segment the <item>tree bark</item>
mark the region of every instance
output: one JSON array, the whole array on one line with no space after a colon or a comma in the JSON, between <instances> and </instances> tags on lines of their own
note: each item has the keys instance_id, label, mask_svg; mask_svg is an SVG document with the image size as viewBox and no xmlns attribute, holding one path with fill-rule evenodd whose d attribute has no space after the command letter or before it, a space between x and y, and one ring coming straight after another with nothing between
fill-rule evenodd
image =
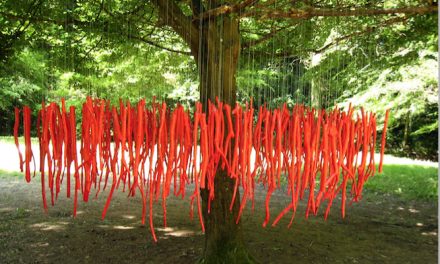
<instances>
[{"instance_id":1,"label":"tree bark","mask_svg":"<svg viewBox=\"0 0 440 264\"><path fill-rule=\"evenodd\" d=\"M240 50L240 38L238 26L238 19L227 17L219 17L215 19L205 22L201 24L202 29L200 38L201 46L197 53L196 60L198 66L200 82L200 99L206 109L208 100L214 101L216 97L234 107L236 100L236 75Z\"/></svg>"},{"instance_id":2,"label":"tree bark","mask_svg":"<svg viewBox=\"0 0 440 264\"><path fill-rule=\"evenodd\" d=\"M200 99L204 106L204 110L208 111L207 104L209 99L214 102L216 97L234 107L236 100L236 75L240 50L239 20L231 16L221 16L201 23L201 43L197 58L200 82ZM255 263L254 259L249 255L244 243L241 223L235 224L240 205L239 198L235 202L231 212L229 209L234 187L234 182L220 166L215 178L215 197L211 204L211 209L209 213L207 209L208 197L208 190L202 190L203 209L205 225L205 249L201 263Z\"/></svg>"},{"instance_id":3,"label":"tree bark","mask_svg":"<svg viewBox=\"0 0 440 264\"><path fill-rule=\"evenodd\" d=\"M175 30L189 46L196 62L199 73L200 89L200 98L205 112L208 111L208 100L215 102L216 97L223 102L234 106L236 102L236 77L240 48L239 19L235 14L217 16L213 19L201 20L193 20L185 16L173 0L156 0L152 2L158 7L161 19ZM215 198L211 202L210 213L208 213L208 190L201 190L203 205L203 216L205 224L205 249L200 262L205 263L252 263L256 262L248 253L244 243L241 223L235 224L240 205L239 193L231 211L229 210L235 183L220 166L215 177ZM198 0L192 0L193 16L197 16L200 12L204 12L205 8ZM210 10L220 5L216 0L212 0L206 8Z\"/></svg>"}]
</instances>

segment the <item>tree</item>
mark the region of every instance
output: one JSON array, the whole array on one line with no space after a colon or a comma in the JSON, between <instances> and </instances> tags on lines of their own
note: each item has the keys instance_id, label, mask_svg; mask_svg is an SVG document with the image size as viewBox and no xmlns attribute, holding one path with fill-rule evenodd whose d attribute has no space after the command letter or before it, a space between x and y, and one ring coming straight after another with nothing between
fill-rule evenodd
<instances>
[{"instance_id":1,"label":"tree","mask_svg":"<svg viewBox=\"0 0 440 264\"><path fill-rule=\"evenodd\" d=\"M0 48L5 60L13 56L16 43L26 37L25 32L32 29L33 39L40 39L45 43L50 43L48 37L58 32L56 28L60 27L69 34L65 37L66 43L76 42L69 54L83 54L84 59L91 56L89 50L94 47L101 45L101 37L114 42L123 42L125 38L174 53L191 55L195 62L198 71L200 98L206 112L208 99L212 101L218 96L220 100L233 105L236 101L237 81L240 53L244 50L258 47L267 47L254 50L262 54L270 52L266 45L272 40L284 33L298 30L296 26L297 21L307 20L311 27L324 24L317 18L326 17L349 17L382 16L388 17L386 21L369 20L371 26L365 29L366 32L395 23L414 15L429 14L437 10L436 4L421 4L417 1L412 1L405 6L379 1L346 1L336 4L332 1L261 1L253 0L235 1L199 0L185 1L169 0L133 1L81 1L73 0L47 3L37 0L18 6L4 6L0 13L5 18L2 22L14 22L12 27L7 23L2 33L6 40ZM231 213L228 209L233 187L233 181L227 177L225 171L217 171L215 199L210 214L204 213L206 228L206 239L203 260L207 263L223 262L232 263L253 262L244 245L240 224L234 224L240 203L236 203ZM291 58L301 55L294 49L299 47L289 45L290 52L271 52L272 56ZM321 51L331 47L332 43L325 44L328 34L322 36L311 50ZM335 41L351 37L363 31L349 32ZM298 42L303 41L310 36L300 35ZM333 25L325 25L324 30L331 31ZM54 32L44 32L43 28L52 28ZM85 68L76 70L85 72L95 69ZM207 194L203 193L204 205L206 206ZM241 23L250 33L244 32ZM157 32L157 28L161 28L162 32Z\"/></svg>"}]
</instances>

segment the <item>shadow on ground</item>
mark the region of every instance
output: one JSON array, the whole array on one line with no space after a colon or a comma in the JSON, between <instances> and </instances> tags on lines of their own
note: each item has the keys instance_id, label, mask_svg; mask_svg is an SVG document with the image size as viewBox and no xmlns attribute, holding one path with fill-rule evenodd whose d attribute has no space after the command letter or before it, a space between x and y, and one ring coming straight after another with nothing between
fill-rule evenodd
<instances>
[{"instance_id":1,"label":"shadow on ground","mask_svg":"<svg viewBox=\"0 0 440 264\"><path fill-rule=\"evenodd\" d=\"M96 200L92 200L87 204L80 203L77 219L71 218L72 199L66 199L64 193L58 200L55 206L50 208L48 214L43 213L41 204L40 183L35 179L28 185L22 178L0 178L0 258L2 263L161 263L194 263L202 253L204 238L196 219L189 220L189 201L175 198L168 199L168 227L163 229L160 203L157 206L155 220L156 231L159 239L158 243L153 243L148 227L142 226L140 221L141 205L139 198L126 199L124 194L118 194L113 200L105 221L99 220L106 196L105 192ZM261 228L264 216L263 203L265 193L261 190L256 193L256 210L252 213L248 208L243 220L247 244L251 253L263 263L437 263L437 204L419 201L405 201L393 196L366 193L362 202L348 206L346 219L340 219L339 205L335 204L328 221L324 221L321 215L304 220L304 207L300 208L291 229L286 228L291 216L286 216L277 227ZM283 209L288 201L284 194L276 193L271 201L271 211L274 215Z\"/></svg>"}]
</instances>

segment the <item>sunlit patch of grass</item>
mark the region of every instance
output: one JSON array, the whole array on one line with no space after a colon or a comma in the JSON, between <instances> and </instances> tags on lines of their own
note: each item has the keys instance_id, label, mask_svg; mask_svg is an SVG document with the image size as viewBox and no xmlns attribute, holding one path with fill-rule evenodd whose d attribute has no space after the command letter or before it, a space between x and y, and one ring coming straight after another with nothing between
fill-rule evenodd
<instances>
[{"instance_id":1,"label":"sunlit patch of grass","mask_svg":"<svg viewBox=\"0 0 440 264\"><path fill-rule=\"evenodd\" d=\"M15 143L14 138L13 136L0 136L0 142L7 143L15 144L13 143ZM24 142L24 138L23 136L19 136L18 139L20 143Z\"/></svg>"},{"instance_id":2,"label":"sunlit patch of grass","mask_svg":"<svg viewBox=\"0 0 440 264\"><path fill-rule=\"evenodd\" d=\"M4 170L0 169L0 178L18 177L23 177L23 173L18 171L12 171Z\"/></svg>"},{"instance_id":3,"label":"sunlit patch of grass","mask_svg":"<svg viewBox=\"0 0 440 264\"><path fill-rule=\"evenodd\" d=\"M13 143L14 143L14 137L12 136L1 136L0 138L0 142ZM21 142L19 143L24 142L24 138L22 137L18 137L18 140Z\"/></svg>"},{"instance_id":4,"label":"sunlit patch of grass","mask_svg":"<svg viewBox=\"0 0 440 264\"><path fill-rule=\"evenodd\" d=\"M364 187L365 190L386 194L391 194L396 195L405 199L411 200L415 199L422 200L436 201L438 197L438 168L430 166L392 164L384 165L382 174L377 172L378 169L376 165L376 175L369 178ZM318 170L316 176L315 191L320 189L320 174ZM287 187L287 175L281 176L281 186ZM351 188L351 182L349 182L347 186L348 192ZM342 173L339 178L339 184L342 184Z\"/></svg>"},{"instance_id":5,"label":"sunlit patch of grass","mask_svg":"<svg viewBox=\"0 0 440 264\"><path fill-rule=\"evenodd\" d=\"M437 200L438 194L438 168L434 167L429 167L414 165L384 165L382 174L377 174L373 177L369 179L365 185L366 190L367 189L384 193L390 193L395 194L407 199Z\"/></svg>"},{"instance_id":6,"label":"sunlit patch of grass","mask_svg":"<svg viewBox=\"0 0 440 264\"><path fill-rule=\"evenodd\" d=\"M0 143L7 143L14 144L15 142L14 137L12 136L0 136ZM24 138L23 136L19 136L18 139L20 144L24 144ZM38 143L38 138L35 137L31 137L31 141L34 143Z\"/></svg>"}]
</instances>

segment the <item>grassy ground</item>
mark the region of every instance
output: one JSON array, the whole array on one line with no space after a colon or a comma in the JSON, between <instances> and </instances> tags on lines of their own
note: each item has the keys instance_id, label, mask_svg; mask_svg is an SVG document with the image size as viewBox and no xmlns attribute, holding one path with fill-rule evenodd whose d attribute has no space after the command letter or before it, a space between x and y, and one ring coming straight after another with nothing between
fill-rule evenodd
<instances>
[{"instance_id":1,"label":"grassy ground","mask_svg":"<svg viewBox=\"0 0 440 264\"><path fill-rule=\"evenodd\" d=\"M406 199L416 199L436 201L438 197L438 167L429 167L413 165L384 165L383 173L375 176L367 181L365 188L382 193L396 194Z\"/></svg>"},{"instance_id":2,"label":"grassy ground","mask_svg":"<svg viewBox=\"0 0 440 264\"><path fill-rule=\"evenodd\" d=\"M0 169L0 178L18 177L22 177L23 175L24 174L18 171L9 171Z\"/></svg>"},{"instance_id":3,"label":"grassy ground","mask_svg":"<svg viewBox=\"0 0 440 264\"><path fill-rule=\"evenodd\" d=\"M14 137L12 136L0 136L0 142L10 143L14 143ZM20 137L19 138L20 142L24 142L24 138L22 136Z\"/></svg>"}]
</instances>

